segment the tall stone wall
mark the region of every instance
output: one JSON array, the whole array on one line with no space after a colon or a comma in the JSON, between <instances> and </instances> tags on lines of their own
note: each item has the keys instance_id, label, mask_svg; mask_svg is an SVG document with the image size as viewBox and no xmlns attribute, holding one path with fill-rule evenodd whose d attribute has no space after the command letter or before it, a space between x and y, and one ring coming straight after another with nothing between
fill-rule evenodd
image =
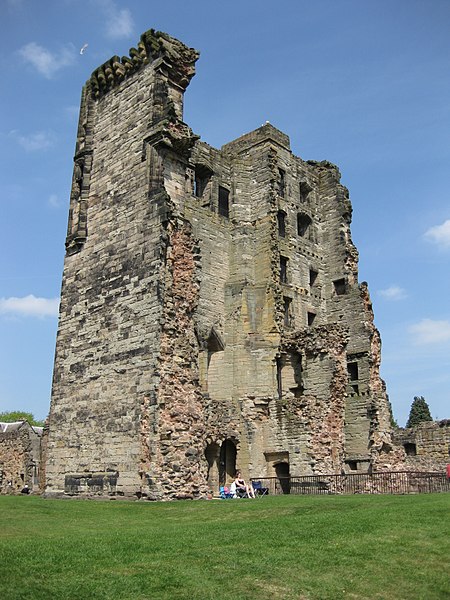
<instances>
[{"instance_id":1,"label":"tall stone wall","mask_svg":"<svg viewBox=\"0 0 450 600\"><path fill-rule=\"evenodd\" d=\"M383 384L379 376L380 345L366 284L358 284L358 255L350 236L351 205L337 168L328 162L305 161L291 153L289 137L268 123L217 150L201 141L182 120L184 91L192 76L198 53L166 35L151 31L144 34L129 58L114 57L95 71L83 90L74 168L52 396L47 443L46 494L121 495L154 498L199 498L229 480L238 466L246 477L296 475L369 469L379 458L380 439L390 442L389 412Z\"/></svg>"}]
</instances>

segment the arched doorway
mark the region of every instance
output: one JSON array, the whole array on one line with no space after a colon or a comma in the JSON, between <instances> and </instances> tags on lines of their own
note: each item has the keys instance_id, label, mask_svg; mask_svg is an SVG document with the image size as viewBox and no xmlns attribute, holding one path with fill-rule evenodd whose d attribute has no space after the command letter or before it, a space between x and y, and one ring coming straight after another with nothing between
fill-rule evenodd
<instances>
[{"instance_id":1,"label":"arched doorway","mask_svg":"<svg viewBox=\"0 0 450 600\"><path fill-rule=\"evenodd\" d=\"M236 469L236 458L237 452L235 443L229 439L223 441L220 449L219 472L219 485L225 485L227 481L234 478Z\"/></svg>"},{"instance_id":2,"label":"arched doorway","mask_svg":"<svg viewBox=\"0 0 450 600\"><path fill-rule=\"evenodd\" d=\"M205 457L207 461L208 465L207 481L209 489L213 491L218 491L219 487L219 470L220 448L217 443L211 443L206 446L205 452Z\"/></svg>"},{"instance_id":3,"label":"arched doorway","mask_svg":"<svg viewBox=\"0 0 450 600\"><path fill-rule=\"evenodd\" d=\"M279 485L283 494L290 494L290 478L289 463L281 462L274 465L276 476L278 478L277 487Z\"/></svg>"}]
</instances>

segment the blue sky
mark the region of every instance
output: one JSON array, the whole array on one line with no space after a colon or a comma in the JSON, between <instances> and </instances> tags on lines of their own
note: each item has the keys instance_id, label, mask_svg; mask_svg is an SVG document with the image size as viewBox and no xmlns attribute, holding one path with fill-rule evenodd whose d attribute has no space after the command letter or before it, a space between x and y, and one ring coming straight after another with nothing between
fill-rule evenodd
<instances>
[{"instance_id":1,"label":"blue sky","mask_svg":"<svg viewBox=\"0 0 450 600\"><path fill-rule=\"evenodd\" d=\"M165 31L201 51L197 72L185 95L185 121L208 143L217 147L259 126L267 120L290 136L293 152L306 160L329 160L339 166L354 207L352 234L360 253L360 281L368 281L375 312L375 321L383 340L382 371L397 421L404 426L414 395L425 395L434 418L450 418L450 202L450 2L446 0L350 0L206 1L32 0L1 0L0 64L2 75L0 101L0 410L27 410L44 419L48 413L73 156L81 88L94 69L115 54L126 55L144 30L153 28Z\"/></svg>"}]
</instances>

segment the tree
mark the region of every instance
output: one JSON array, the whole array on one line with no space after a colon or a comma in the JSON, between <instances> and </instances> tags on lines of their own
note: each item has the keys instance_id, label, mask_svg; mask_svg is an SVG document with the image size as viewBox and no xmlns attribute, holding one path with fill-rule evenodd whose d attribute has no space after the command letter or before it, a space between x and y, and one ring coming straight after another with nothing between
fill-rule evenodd
<instances>
[{"instance_id":1,"label":"tree","mask_svg":"<svg viewBox=\"0 0 450 600\"><path fill-rule=\"evenodd\" d=\"M0 422L10 423L25 420L31 425L38 426L43 426L44 422L35 419L33 414L28 412L20 411L8 411L0 413Z\"/></svg>"},{"instance_id":2,"label":"tree","mask_svg":"<svg viewBox=\"0 0 450 600\"><path fill-rule=\"evenodd\" d=\"M431 421L433 420L427 403L423 396L415 397L411 406L409 417L406 426L408 428L413 427L423 422Z\"/></svg>"}]
</instances>

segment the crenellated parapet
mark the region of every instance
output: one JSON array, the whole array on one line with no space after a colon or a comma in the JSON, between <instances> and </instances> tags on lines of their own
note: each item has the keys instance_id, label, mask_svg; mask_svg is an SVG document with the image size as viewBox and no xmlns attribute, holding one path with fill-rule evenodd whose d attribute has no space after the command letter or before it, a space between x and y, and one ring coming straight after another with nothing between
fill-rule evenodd
<instances>
[{"instance_id":1,"label":"crenellated parapet","mask_svg":"<svg viewBox=\"0 0 450 600\"><path fill-rule=\"evenodd\" d=\"M111 89L119 85L123 80L137 72L146 64L155 63L160 70L166 74L171 83L184 91L195 73L195 63L199 56L199 52L186 46L179 41L162 32L151 29L141 35L137 48L130 48L130 56L124 56L120 58L116 54L93 72L90 79L91 95L96 99L100 98Z\"/></svg>"}]
</instances>

